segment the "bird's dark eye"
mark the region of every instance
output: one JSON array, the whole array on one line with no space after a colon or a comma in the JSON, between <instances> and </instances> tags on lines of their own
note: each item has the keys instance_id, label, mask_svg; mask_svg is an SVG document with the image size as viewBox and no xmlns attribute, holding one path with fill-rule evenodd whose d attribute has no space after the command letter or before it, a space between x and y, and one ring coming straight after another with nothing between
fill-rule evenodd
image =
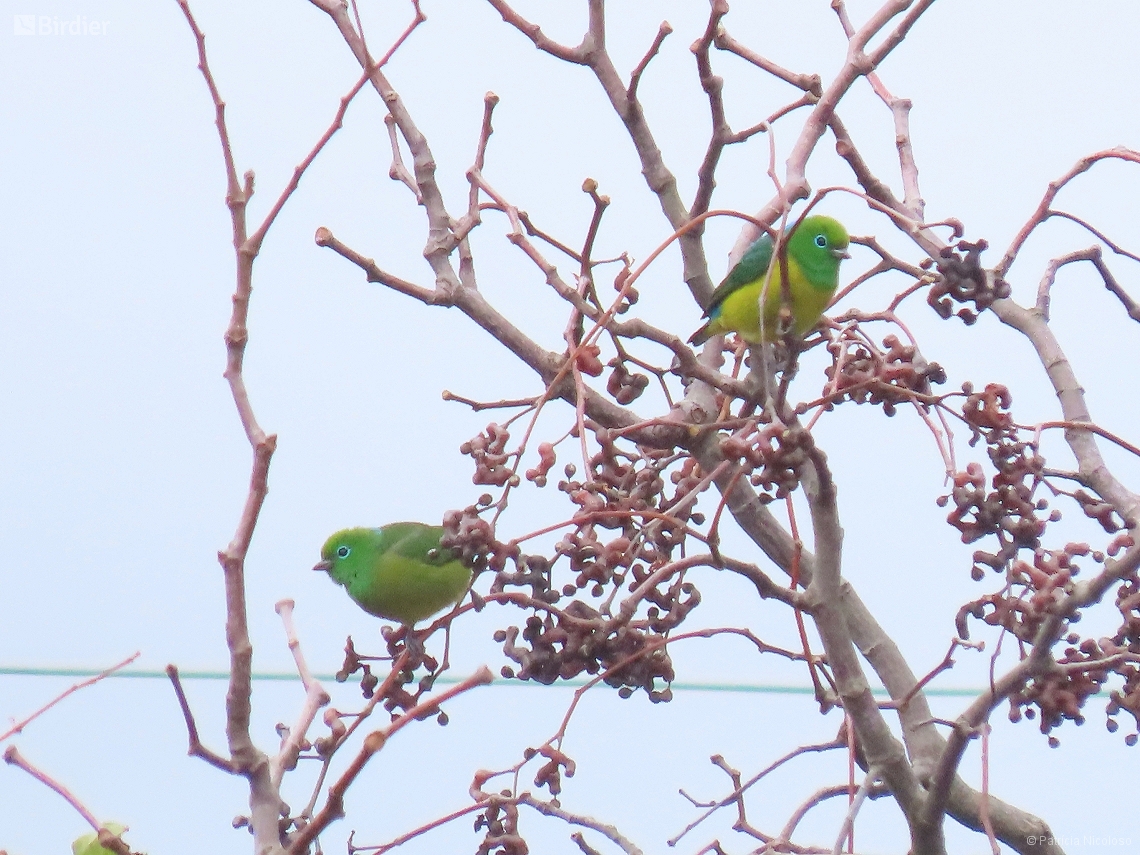
<instances>
[{"instance_id":1,"label":"bird's dark eye","mask_svg":"<svg viewBox=\"0 0 1140 855\"><path fill-rule=\"evenodd\" d=\"M828 241L826 235L820 234L815 237L815 243L817 247L823 248L828 245Z\"/></svg>"},{"instance_id":2,"label":"bird's dark eye","mask_svg":"<svg viewBox=\"0 0 1140 855\"><path fill-rule=\"evenodd\" d=\"M336 555L340 558L346 558L350 554L351 550L348 546L343 545L338 547L336 551Z\"/></svg>"}]
</instances>

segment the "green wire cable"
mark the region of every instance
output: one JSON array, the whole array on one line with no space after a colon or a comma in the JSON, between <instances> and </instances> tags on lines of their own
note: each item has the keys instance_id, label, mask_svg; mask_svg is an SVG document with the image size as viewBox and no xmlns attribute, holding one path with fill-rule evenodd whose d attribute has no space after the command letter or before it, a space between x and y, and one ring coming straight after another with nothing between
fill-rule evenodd
<instances>
[{"instance_id":1,"label":"green wire cable","mask_svg":"<svg viewBox=\"0 0 1140 855\"><path fill-rule=\"evenodd\" d=\"M693 691L795 695L812 695L814 690L811 686L759 684L708 683L675 681L670 686L675 691ZM94 677L104 672L100 669L65 667L52 668L38 667L0 666L0 676L61 677ZM165 670L137 669L122 669L107 675L107 679L168 679ZM982 688L955 688L927 687L925 695L939 697L972 697L982 693ZM179 670L181 680L200 680L225 681L229 679L229 671ZM254 681L300 681L298 674L287 672L254 672L251 676ZM539 682L503 679L494 681L493 686L543 687ZM441 684L458 683L463 677L443 675L436 681ZM575 688L585 685L587 680L560 681L558 685ZM328 672L313 675L322 682L335 682L335 675ZM874 689L873 693L879 697L889 697L885 689Z\"/></svg>"}]
</instances>

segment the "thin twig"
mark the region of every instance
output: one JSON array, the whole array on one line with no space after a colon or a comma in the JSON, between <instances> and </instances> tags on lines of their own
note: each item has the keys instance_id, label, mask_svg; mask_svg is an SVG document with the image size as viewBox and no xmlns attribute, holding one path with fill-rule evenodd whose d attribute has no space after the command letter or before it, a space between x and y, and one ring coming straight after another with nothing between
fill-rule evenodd
<instances>
[{"instance_id":1,"label":"thin twig","mask_svg":"<svg viewBox=\"0 0 1140 855\"><path fill-rule=\"evenodd\" d=\"M297 834L290 844L289 852L295 855L306 852L309 845L330 823L344 816L344 801L345 793L372 757L381 750L391 737L410 722L422 719L436 710L448 700L477 686L490 684L494 679L487 666L482 666L474 674L446 690L421 702L398 718L387 727L373 731L365 737L363 746L344 772L330 787L325 804L308 825Z\"/></svg>"},{"instance_id":2,"label":"thin twig","mask_svg":"<svg viewBox=\"0 0 1140 855\"><path fill-rule=\"evenodd\" d=\"M845 743L839 740L833 740L828 742L801 746L796 748L774 761L743 784L734 788L733 792L717 801L707 810L691 822L679 833L666 842L671 847L676 846L681 839L719 809L737 802L741 795L769 774L795 758L808 753L819 753L846 747Z\"/></svg>"},{"instance_id":3,"label":"thin twig","mask_svg":"<svg viewBox=\"0 0 1140 855\"><path fill-rule=\"evenodd\" d=\"M518 804L526 805L545 815L560 819L570 824L577 825L591 829L606 837L628 855L642 855L642 850L628 838L619 832L615 826L584 815L571 813L560 807L554 800L546 801L538 799L528 793L523 793L513 800Z\"/></svg>"},{"instance_id":4,"label":"thin twig","mask_svg":"<svg viewBox=\"0 0 1140 855\"><path fill-rule=\"evenodd\" d=\"M662 21L652 44L632 73L626 95L627 100L631 102L636 101L638 85L643 74L651 61L658 53L665 38L674 31L668 21Z\"/></svg>"},{"instance_id":5,"label":"thin twig","mask_svg":"<svg viewBox=\"0 0 1140 855\"><path fill-rule=\"evenodd\" d=\"M1014 238L1002 259L994 269L995 275L1002 278L1006 277L1019 252L1034 230L1050 217L1052 204L1057 195L1067 184L1099 162L1108 159L1119 159L1134 163L1140 164L1140 152L1121 146L1114 148L1100 151L1079 159L1071 169L1059 178L1049 183L1047 190L1037 208Z\"/></svg>"},{"instance_id":6,"label":"thin twig","mask_svg":"<svg viewBox=\"0 0 1140 855\"><path fill-rule=\"evenodd\" d=\"M305 701L292 728L288 729L276 757L270 759L272 783L279 788L285 772L295 768L300 753L307 740L306 735L319 710L330 702L330 696L310 672L301 649L293 619L294 600L286 599L276 603L275 609L280 616L286 633L287 642L306 693Z\"/></svg>"},{"instance_id":7,"label":"thin twig","mask_svg":"<svg viewBox=\"0 0 1140 855\"><path fill-rule=\"evenodd\" d=\"M58 695L53 699L22 720L16 723L5 732L0 735L0 742L22 732L27 725L70 695L102 680L136 660L141 655L141 651L136 651L130 657L90 678L76 683Z\"/></svg>"},{"instance_id":8,"label":"thin twig","mask_svg":"<svg viewBox=\"0 0 1140 855\"><path fill-rule=\"evenodd\" d=\"M232 774L237 774L238 770L232 762L213 751L205 747L200 738L194 717L182 685L177 667L169 663L166 668L166 672L171 682L183 714L187 732L189 745L187 752L189 756L196 756L219 769Z\"/></svg>"},{"instance_id":9,"label":"thin twig","mask_svg":"<svg viewBox=\"0 0 1140 855\"><path fill-rule=\"evenodd\" d=\"M97 833L101 844L119 855L131 855L131 850L118 834L114 834L95 818L92 812L74 795L64 786L26 760L14 745L9 745L2 756L5 762L20 768L65 799Z\"/></svg>"}]
</instances>

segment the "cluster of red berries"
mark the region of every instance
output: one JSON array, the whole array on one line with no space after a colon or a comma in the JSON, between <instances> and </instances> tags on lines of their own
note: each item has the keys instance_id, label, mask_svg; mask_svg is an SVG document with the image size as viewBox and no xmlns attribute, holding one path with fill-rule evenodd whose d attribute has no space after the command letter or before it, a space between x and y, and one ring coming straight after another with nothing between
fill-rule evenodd
<instances>
[{"instance_id":1,"label":"cluster of red berries","mask_svg":"<svg viewBox=\"0 0 1140 855\"><path fill-rule=\"evenodd\" d=\"M928 304L945 320L955 314L968 325L974 324L980 313L992 305L995 300L1010 297L1011 289L1007 282L999 278L990 279L981 263L981 254L989 245L984 239L973 243L962 240L954 246L944 247L937 262L925 261L924 266L935 264L941 276L932 286L927 296ZM974 303L974 310L964 306L954 314L953 303Z\"/></svg>"},{"instance_id":2,"label":"cluster of red berries","mask_svg":"<svg viewBox=\"0 0 1140 855\"><path fill-rule=\"evenodd\" d=\"M826 407L831 410L837 402L848 399L857 403L882 404L885 415L894 416L898 405L931 394L931 384L946 383L946 373L939 363L927 363L915 347L903 344L894 334L883 339L884 352L849 327L826 345L833 356L833 364L824 370L828 381L823 393L831 399Z\"/></svg>"},{"instance_id":3,"label":"cluster of red berries","mask_svg":"<svg viewBox=\"0 0 1140 855\"><path fill-rule=\"evenodd\" d=\"M636 446L588 419L584 424L597 448L582 475L573 463L565 466L557 487L574 506L571 524L548 556L524 552L518 543L499 541L485 517L493 498L486 494L473 506L445 514L443 545L476 569L494 573L487 599L507 600L535 610L521 626L509 626L495 634L506 655L517 667L504 667L503 675L547 683L599 672L624 698L641 688L654 700L668 700L674 672L665 644L666 634L681 624L700 600L699 591L680 574L669 574L641 590L654 571L667 564L687 537L689 523L703 523L702 515L693 512L693 492L701 487L700 467L686 454ZM508 430L494 424L461 448L475 460L477 483L507 467ZM535 486L544 487L558 457L553 444L538 445L538 464L524 473ZM638 607L625 611L618 606L638 589ZM511 484L511 478L496 474L502 484Z\"/></svg>"}]
</instances>

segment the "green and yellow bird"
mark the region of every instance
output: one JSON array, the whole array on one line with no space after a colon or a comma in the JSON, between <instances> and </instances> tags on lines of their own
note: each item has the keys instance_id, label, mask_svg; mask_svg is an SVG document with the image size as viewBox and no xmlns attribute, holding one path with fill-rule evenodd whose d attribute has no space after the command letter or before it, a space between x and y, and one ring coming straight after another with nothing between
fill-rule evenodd
<instances>
[{"instance_id":1,"label":"green and yellow bird","mask_svg":"<svg viewBox=\"0 0 1140 855\"><path fill-rule=\"evenodd\" d=\"M440 544L444 528L416 522L396 522L377 528L352 528L339 531L328 538L321 550L321 560L312 569L327 572L332 580L345 588L354 602L367 612L378 617L396 621L409 627L457 603L467 591L471 577L471 569Z\"/></svg>"},{"instance_id":2,"label":"green and yellow bird","mask_svg":"<svg viewBox=\"0 0 1140 855\"><path fill-rule=\"evenodd\" d=\"M783 267L778 259L773 261L773 238L767 232L749 247L743 256L713 293L705 313L708 320L689 340L692 344L701 344L713 335L734 332L752 344L777 341L783 331L777 329L778 317L783 298ZM837 289L839 267L842 260L848 257L849 236L843 225L831 217L815 215L805 218L786 240L787 268L791 301L791 334L800 339L813 328ZM762 322L759 305L765 281L767 281Z\"/></svg>"}]
</instances>

